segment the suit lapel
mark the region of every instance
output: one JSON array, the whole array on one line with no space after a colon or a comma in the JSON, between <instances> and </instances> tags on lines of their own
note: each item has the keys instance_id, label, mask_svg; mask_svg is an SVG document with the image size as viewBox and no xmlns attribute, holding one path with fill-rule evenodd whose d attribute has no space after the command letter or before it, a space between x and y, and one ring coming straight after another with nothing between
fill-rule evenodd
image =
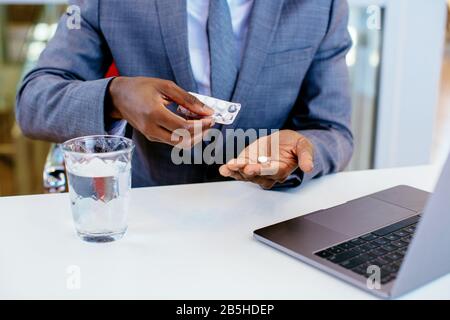
<instances>
[{"instance_id":1,"label":"suit lapel","mask_svg":"<svg viewBox=\"0 0 450 320\"><path fill-rule=\"evenodd\" d=\"M258 79L259 74L264 64L270 44L271 44L277 26L279 21L284 0L255 0L251 16L247 39L248 39L240 72L233 97L233 101L241 103L245 105L246 96Z\"/></svg>"},{"instance_id":2,"label":"suit lapel","mask_svg":"<svg viewBox=\"0 0 450 320\"><path fill-rule=\"evenodd\" d=\"M181 87L187 91L192 91L196 92L197 88L190 63L190 58L188 46L187 21L187 13L186 0L156 0L157 7L163 40L166 50L175 78L176 83Z\"/></svg>"}]
</instances>

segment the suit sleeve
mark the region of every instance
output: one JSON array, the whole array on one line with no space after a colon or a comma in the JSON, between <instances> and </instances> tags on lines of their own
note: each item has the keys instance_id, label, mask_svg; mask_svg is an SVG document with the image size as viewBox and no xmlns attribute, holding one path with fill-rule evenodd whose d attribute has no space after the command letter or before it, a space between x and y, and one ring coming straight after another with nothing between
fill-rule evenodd
<instances>
[{"instance_id":1,"label":"suit sleeve","mask_svg":"<svg viewBox=\"0 0 450 320\"><path fill-rule=\"evenodd\" d=\"M352 44L347 28L348 20L348 6L346 0L333 0L331 8L328 30L317 51L303 83L298 99L288 123L288 127L297 131L310 139L315 148L314 171L309 174L300 173L303 183L308 180L319 176L343 170L350 161L353 151L353 137L351 131L351 106L349 78L345 57Z\"/></svg>"},{"instance_id":2,"label":"suit sleeve","mask_svg":"<svg viewBox=\"0 0 450 320\"><path fill-rule=\"evenodd\" d=\"M41 55L35 68L25 76L17 94L16 109L16 119L24 134L32 138L60 142L78 136L101 134L105 134L104 108L105 94L111 79L102 79L112 61L111 55L101 32L98 20L99 10L99 0L72 0L70 3L72 10L61 18L55 35ZM76 17L73 16L80 13L79 28L76 28Z\"/></svg>"}]
</instances>

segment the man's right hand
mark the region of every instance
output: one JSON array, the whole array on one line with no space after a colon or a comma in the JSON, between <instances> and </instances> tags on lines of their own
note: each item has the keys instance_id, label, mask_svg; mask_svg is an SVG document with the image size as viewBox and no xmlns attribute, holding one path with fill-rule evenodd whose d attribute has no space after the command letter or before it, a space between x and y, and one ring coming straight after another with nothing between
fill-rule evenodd
<instances>
[{"instance_id":1,"label":"man's right hand","mask_svg":"<svg viewBox=\"0 0 450 320\"><path fill-rule=\"evenodd\" d=\"M203 104L196 98L177 86L174 82L155 78L133 77L117 77L110 82L109 91L111 105L107 112L110 117L114 119L124 119L145 136L148 140L173 145L179 144L179 140L172 140L172 134L176 129L188 130L191 136L190 145L192 146L199 138L197 132L194 133L194 128L201 128L202 135L206 130L214 125L214 120L209 117L213 115L213 110ZM204 118L199 120L187 120L172 112L167 108L171 103L175 103Z\"/></svg>"}]
</instances>

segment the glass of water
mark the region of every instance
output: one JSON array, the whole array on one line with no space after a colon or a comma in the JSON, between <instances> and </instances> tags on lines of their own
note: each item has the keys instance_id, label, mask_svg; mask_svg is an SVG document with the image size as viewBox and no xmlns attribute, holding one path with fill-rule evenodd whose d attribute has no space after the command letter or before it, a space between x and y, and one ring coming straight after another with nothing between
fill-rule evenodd
<instances>
[{"instance_id":1,"label":"glass of water","mask_svg":"<svg viewBox=\"0 0 450 320\"><path fill-rule=\"evenodd\" d=\"M69 140L62 145L69 184L69 191L75 228L80 238L88 242L110 242L122 238L127 229L127 218L131 187L131 161L134 145L130 139L117 136L88 136Z\"/></svg>"}]
</instances>

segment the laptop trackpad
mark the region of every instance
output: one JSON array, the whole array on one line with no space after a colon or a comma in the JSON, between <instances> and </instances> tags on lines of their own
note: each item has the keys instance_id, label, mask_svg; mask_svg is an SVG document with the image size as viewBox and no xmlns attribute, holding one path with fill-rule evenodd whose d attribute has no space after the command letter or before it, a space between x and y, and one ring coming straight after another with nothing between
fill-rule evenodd
<instances>
[{"instance_id":1,"label":"laptop trackpad","mask_svg":"<svg viewBox=\"0 0 450 320\"><path fill-rule=\"evenodd\" d=\"M333 230L351 237L376 230L377 229L416 214L415 211L409 210L383 201L368 197L364 197L346 203L342 205L318 212L304 217L306 219Z\"/></svg>"}]
</instances>

